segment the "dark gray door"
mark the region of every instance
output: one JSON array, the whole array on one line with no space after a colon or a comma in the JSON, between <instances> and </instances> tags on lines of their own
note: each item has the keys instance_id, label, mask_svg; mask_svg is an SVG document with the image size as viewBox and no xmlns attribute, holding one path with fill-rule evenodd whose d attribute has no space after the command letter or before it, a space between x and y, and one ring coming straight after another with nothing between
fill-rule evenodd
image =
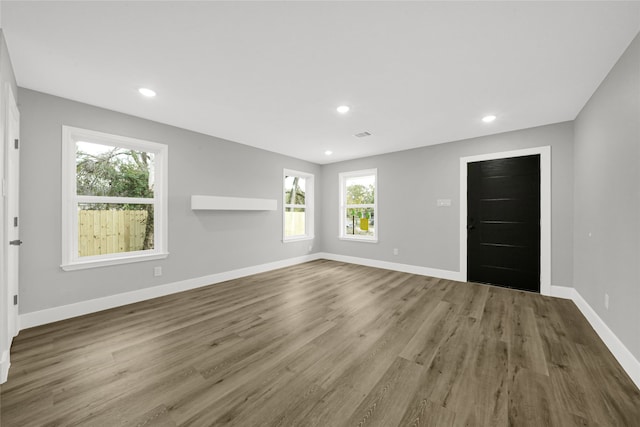
<instances>
[{"instance_id":1,"label":"dark gray door","mask_svg":"<svg viewBox=\"0 0 640 427\"><path fill-rule=\"evenodd\" d=\"M529 291L540 292L540 155L526 156L468 163L468 171L467 268L469 281L494 284Z\"/></svg>"}]
</instances>

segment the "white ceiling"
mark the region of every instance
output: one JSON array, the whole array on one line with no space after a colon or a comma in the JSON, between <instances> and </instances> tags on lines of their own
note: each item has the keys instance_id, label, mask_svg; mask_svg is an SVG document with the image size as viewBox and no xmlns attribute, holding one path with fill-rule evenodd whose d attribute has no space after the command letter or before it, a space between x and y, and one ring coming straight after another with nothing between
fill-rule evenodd
<instances>
[{"instance_id":1,"label":"white ceiling","mask_svg":"<svg viewBox=\"0 0 640 427\"><path fill-rule=\"evenodd\" d=\"M17 79L20 86L204 133L321 164L574 119L640 29L640 2L366 2L178 2L156 1L132 2L2 2L1 18ZM146 100L136 92L142 86L157 90L158 97ZM347 115L339 115L334 109L343 103L352 107ZM480 118L490 112L499 118L491 124L482 123ZM373 135L362 139L352 136L366 130ZM333 156L324 156L324 150L333 150Z\"/></svg>"}]
</instances>

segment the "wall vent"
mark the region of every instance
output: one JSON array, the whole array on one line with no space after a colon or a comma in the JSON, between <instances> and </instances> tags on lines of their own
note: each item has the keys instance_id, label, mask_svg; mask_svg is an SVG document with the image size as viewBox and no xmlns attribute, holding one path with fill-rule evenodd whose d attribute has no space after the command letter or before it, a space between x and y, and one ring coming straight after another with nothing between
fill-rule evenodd
<instances>
[{"instance_id":1,"label":"wall vent","mask_svg":"<svg viewBox=\"0 0 640 427\"><path fill-rule=\"evenodd\" d=\"M371 133L370 133L366 131L355 134L354 136L360 138L367 137L371 135Z\"/></svg>"}]
</instances>

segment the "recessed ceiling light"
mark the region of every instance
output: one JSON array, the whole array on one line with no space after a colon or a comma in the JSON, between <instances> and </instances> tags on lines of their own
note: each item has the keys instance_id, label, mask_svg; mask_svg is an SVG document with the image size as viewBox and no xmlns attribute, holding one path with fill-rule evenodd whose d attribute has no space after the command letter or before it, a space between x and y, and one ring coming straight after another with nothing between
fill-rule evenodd
<instances>
[{"instance_id":1,"label":"recessed ceiling light","mask_svg":"<svg viewBox=\"0 0 640 427\"><path fill-rule=\"evenodd\" d=\"M146 88L140 88L138 89L139 93L147 97L154 97L156 96L156 92L150 89Z\"/></svg>"},{"instance_id":2,"label":"recessed ceiling light","mask_svg":"<svg viewBox=\"0 0 640 427\"><path fill-rule=\"evenodd\" d=\"M330 150L327 150L323 153L328 156L333 154L334 153Z\"/></svg>"},{"instance_id":3,"label":"recessed ceiling light","mask_svg":"<svg viewBox=\"0 0 640 427\"><path fill-rule=\"evenodd\" d=\"M496 118L496 116L494 115L486 115L488 116L484 116L482 119L483 122L488 123L493 122Z\"/></svg>"},{"instance_id":4,"label":"recessed ceiling light","mask_svg":"<svg viewBox=\"0 0 640 427\"><path fill-rule=\"evenodd\" d=\"M340 105L342 106L337 107L337 112L343 114L347 113L350 109L350 107L345 105Z\"/></svg>"}]
</instances>

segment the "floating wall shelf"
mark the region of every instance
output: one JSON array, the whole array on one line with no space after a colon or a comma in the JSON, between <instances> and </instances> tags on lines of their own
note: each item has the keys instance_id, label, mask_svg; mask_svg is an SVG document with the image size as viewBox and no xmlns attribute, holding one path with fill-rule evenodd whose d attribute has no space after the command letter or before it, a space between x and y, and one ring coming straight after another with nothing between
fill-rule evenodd
<instances>
[{"instance_id":1,"label":"floating wall shelf","mask_svg":"<svg viewBox=\"0 0 640 427\"><path fill-rule=\"evenodd\" d=\"M277 199L271 199L248 198L232 197L210 196L198 195L191 195L191 210L233 210L256 211L273 211L277 210Z\"/></svg>"}]
</instances>

